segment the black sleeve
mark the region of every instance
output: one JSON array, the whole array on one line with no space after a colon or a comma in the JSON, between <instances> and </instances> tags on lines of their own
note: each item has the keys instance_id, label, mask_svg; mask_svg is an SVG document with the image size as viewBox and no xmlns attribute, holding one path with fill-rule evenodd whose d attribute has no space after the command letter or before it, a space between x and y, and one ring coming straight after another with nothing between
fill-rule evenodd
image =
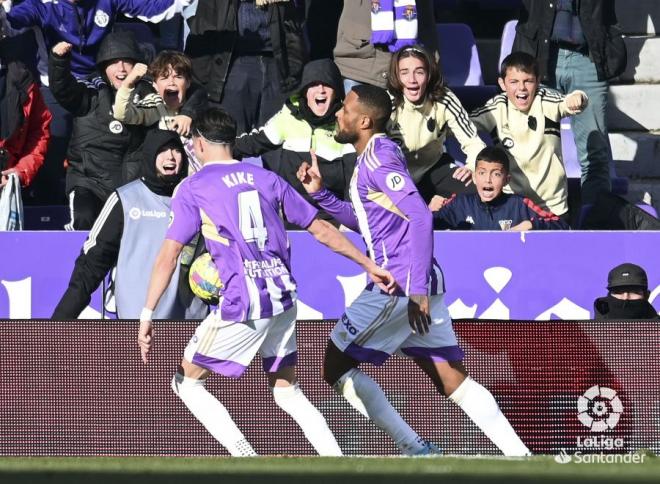
<instances>
[{"instance_id":1,"label":"black sleeve","mask_svg":"<svg viewBox=\"0 0 660 484\"><path fill-rule=\"evenodd\" d=\"M71 72L70 63L71 59L71 55L59 56L51 52L49 56L48 67L49 87L54 97L61 106L75 116L81 116L87 114L91 108L92 100L99 94L96 89L90 88L76 79Z\"/></svg>"},{"instance_id":2,"label":"black sleeve","mask_svg":"<svg viewBox=\"0 0 660 484\"><path fill-rule=\"evenodd\" d=\"M76 319L91 300L92 293L96 290L107 273L116 265L123 228L123 210L121 202L116 192L113 192L104 206L99 217L94 224L79 256L76 260L73 272L67 289L55 309L51 319L56 320L65 320Z\"/></svg>"},{"instance_id":3,"label":"black sleeve","mask_svg":"<svg viewBox=\"0 0 660 484\"><path fill-rule=\"evenodd\" d=\"M237 138L233 150L233 154L236 159L241 159L244 157L258 156L278 149L281 145L272 143L262 129L258 131L243 135Z\"/></svg>"},{"instance_id":4,"label":"black sleeve","mask_svg":"<svg viewBox=\"0 0 660 484\"><path fill-rule=\"evenodd\" d=\"M459 229L461 222L464 218L461 212L461 208L457 202L455 194L444 207L433 213L434 230L448 230L446 229L454 230Z\"/></svg>"},{"instance_id":5,"label":"black sleeve","mask_svg":"<svg viewBox=\"0 0 660 484\"><path fill-rule=\"evenodd\" d=\"M193 119L207 107L208 102L208 98L206 90L203 87L196 84L191 84L189 94L181 109L181 114L189 117Z\"/></svg>"}]
</instances>

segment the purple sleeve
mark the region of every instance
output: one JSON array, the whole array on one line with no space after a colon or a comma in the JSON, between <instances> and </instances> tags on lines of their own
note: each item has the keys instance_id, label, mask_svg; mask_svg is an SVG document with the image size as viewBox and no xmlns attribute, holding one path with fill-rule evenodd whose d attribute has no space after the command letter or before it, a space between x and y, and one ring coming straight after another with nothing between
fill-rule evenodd
<instances>
[{"instance_id":1,"label":"purple sleeve","mask_svg":"<svg viewBox=\"0 0 660 484\"><path fill-rule=\"evenodd\" d=\"M318 214L318 210L309 203L290 185L282 179L277 176L277 182L281 201L282 199L283 210L288 221L305 229L312 223Z\"/></svg>"},{"instance_id":2,"label":"purple sleeve","mask_svg":"<svg viewBox=\"0 0 660 484\"><path fill-rule=\"evenodd\" d=\"M12 7L7 15L7 19L12 28L15 29L27 28L35 26L42 26L42 16L40 10L41 6L37 3L27 1L17 5L12 5Z\"/></svg>"},{"instance_id":3,"label":"purple sleeve","mask_svg":"<svg viewBox=\"0 0 660 484\"><path fill-rule=\"evenodd\" d=\"M404 164L398 161L396 162L386 162L381 165L374 171L370 173L370 183L374 188L388 196L393 203L398 206L398 202L409 195L418 192L417 188Z\"/></svg>"},{"instance_id":4,"label":"purple sleeve","mask_svg":"<svg viewBox=\"0 0 660 484\"><path fill-rule=\"evenodd\" d=\"M171 209L169 226L165 238L179 242L185 245L195 236L200 229L201 223L200 212L194 201L189 184L184 181L177 188L173 196Z\"/></svg>"},{"instance_id":5,"label":"purple sleeve","mask_svg":"<svg viewBox=\"0 0 660 484\"><path fill-rule=\"evenodd\" d=\"M403 163L397 162L384 163L371 173L371 182L377 190L385 194L409 221L409 249L415 255L411 257L411 278L409 290L409 294L422 295L428 294L428 283L432 264L433 246L433 219L430 211L422 198Z\"/></svg>"},{"instance_id":6,"label":"purple sleeve","mask_svg":"<svg viewBox=\"0 0 660 484\"><path fill-rule=\"evenodd\" d=\"M431 212L419 194L412 193L397 202L397 206L409 220L409 244L408 248L413 255L411 259L411 277L408 295L427 295L433 255L433 221Z\"/></svg>"},{"instance_id":7,"label":"purple sleeve","mask_svg":"<svg viewBox=\"0 0 660 484\"><path fill-rule=\"evenodd\" d=\"M180 12L191 3L190 0L151 0L147 1L141 0L116 0L116 7L119 12L131 17L136 17L143 21L157 23L169 19L175 14Z\"/></svg>"},{"instance_id":8,"label":"purple sleeve","mask_svg":"<svg viewBox=\"0 0 660 484\"><path fill-rule=\"evenodd\" d=\"M358 222L350 203L339 199L330 191L324 188L318 192L310 194L313 199L327 212L343 225L353 231L360 232Z\"/></svg>"}]
</instances>

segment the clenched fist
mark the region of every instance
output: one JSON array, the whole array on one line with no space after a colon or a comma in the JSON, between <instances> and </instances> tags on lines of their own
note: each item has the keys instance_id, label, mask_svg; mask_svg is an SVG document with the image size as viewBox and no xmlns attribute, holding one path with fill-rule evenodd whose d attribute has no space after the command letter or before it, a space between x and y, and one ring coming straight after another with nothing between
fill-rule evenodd
<instances>
[{"instance_id":1,"label":"clenched fist","mask_svg":"<svg viewBox=\"0 0 660 484\"><path fill-rule=\"evenodd\" d=\"M52 52L57 55L61 57L68 55L71 51L73 46L69 43L64 41L58 43L53 47Z\"/></svg>"}]
</instances>

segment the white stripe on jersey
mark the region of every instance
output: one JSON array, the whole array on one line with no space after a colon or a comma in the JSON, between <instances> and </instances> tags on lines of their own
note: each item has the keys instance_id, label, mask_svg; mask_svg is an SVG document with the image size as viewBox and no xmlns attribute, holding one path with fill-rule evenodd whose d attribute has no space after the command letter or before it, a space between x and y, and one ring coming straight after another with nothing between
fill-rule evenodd
<instances>
[{"instance_id":1,"label":"white stripe on jersey","mask_svg":"<svg viewBox=\"0 0 660 484\"><path fill-rule=\"evenodd\" d=\"M366 212L362 203L357 186L358 175L361 168L361 163L355 169L350 185L351 202L352 202L355 215L358 221L358 225L366 245L368 253L372 260L375 261L375 253L373 245L373 241Z\"/></svg>"},{"instance_id":2,"label":"white stripe on jersey","mask_svg":"<svg viewBox=\"0 0 660 484\"><path fill-rule=\"evenodd\" d=\"M283 304L281 303L282 295L282 291L274 282L272 277L265 278L266 285L269 295L272 306L272 314L275 315L282 313L284 310Z\"/></svg>"},{"instance_id":3,"label":"white stripe on jersey","mask_svg":"<svg viewBox=\"0 0 660 484\"><path fill-rule=\"evenodd\" d=\"M364 161L367 166L371 171L375 171L381 164L377 157L374 155L375 150L374 145L376 144L372 142L368 146L362 156L363 156Z\"/></svg>"},{"instance_id":4,"label":"white stripe on jersey","mask_svg":"<svg viewBox=\"0 0 660 484\"><path fill-rule=\"evenodd\" d=\"M249 297L250 302L249 307L247 318L249 320L261 319L261 311L260 292L255 282L251 277L245 276L245 279Z\"/></svg>"},{"instance_id":5,"label":"white stripe on jersey","mask_svg":"<svg viewBox=\"0 0 660 484\"><path fill-rule=\"evenodd\" d=\"M386 248L384 241L382 241L381 246L382 244L383 260L382 268L387 268L388 260L388 258Z\"/></svg>"},{"instance_id":6,"label":"white stripe on jersey","mask_svg":"<svg viewBox=\"0 0 660 484\"><path fill-rule=\"evenodd\" d=\"M297 288L296 284L292 281L290 275L288 274L284 274L280 276L281 280L284 285L286 290L290 292L292 296L291 296L293 300L295 300L297 296L297 291L296 293Z\"/></svg>"},{"instance_id":7,"label":"white stripe on jersey","mask_svg":"<svg viewBox=\"0 0 660 484\"><path fill-rule=\"evenodd\" d=\"M432 269L437 279L437 289L436 293L439 294L444 294L444 277L441 268L435 264L432 264Z\"/></svg>"},{"instance_id":8,"label":"white stripe on jersey","mask_svg":"<svg viewBox=\"0 0 660 484\"><path fill-rule=\"evenodd\" d=\"M83 251L85 254L96 245L96 239L106 221L108 216L119 200L117 193L113 191L107 200L93 226L83 246Z\"/></svg>"}]
</instances>

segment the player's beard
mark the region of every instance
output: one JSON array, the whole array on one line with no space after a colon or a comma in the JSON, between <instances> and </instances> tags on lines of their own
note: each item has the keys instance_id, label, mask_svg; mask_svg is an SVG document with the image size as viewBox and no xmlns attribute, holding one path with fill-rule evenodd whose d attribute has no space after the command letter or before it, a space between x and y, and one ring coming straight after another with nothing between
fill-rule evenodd
<instances>
[{"instance_id":1,"label":"player's beard","mask_svg":"<svg viewBox=\"0 0 660 484\"><path fill-rule=\"evenodd\" d=\"M334 137L335 141L342 144L353 144L358 141L359 137L357 131L350 131L346 129L339 129L339 126L337 124L337 131Z\"/></svg>"}]
</instances>

